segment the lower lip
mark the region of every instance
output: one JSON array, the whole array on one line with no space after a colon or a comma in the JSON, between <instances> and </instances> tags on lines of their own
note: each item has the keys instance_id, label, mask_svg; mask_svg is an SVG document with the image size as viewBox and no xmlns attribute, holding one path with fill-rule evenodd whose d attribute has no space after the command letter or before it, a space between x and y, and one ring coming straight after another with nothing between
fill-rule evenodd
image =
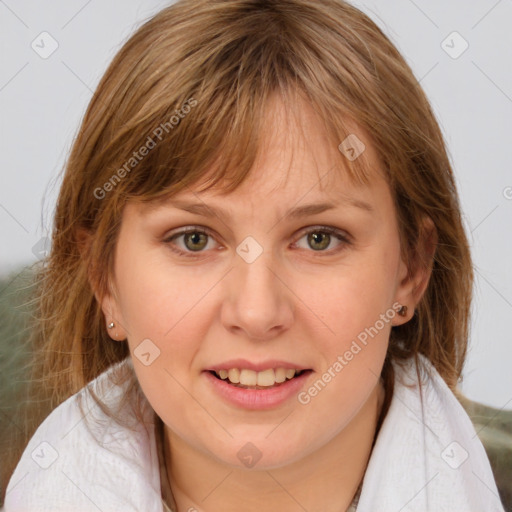
<instances>
[{"instance_id":1,"label":"lower lip","mask_svg":"<svg viewBox=\"0 0 512 512\"><path fill-rule=\"evenodd\" d=\"M231 403L242 408L256 410L268 409L279 406L292 397L297 395L304 385L306 380L313 371L309 370L303 372L301 375L285 382L278 386L267 389L246 389L234 386L216 377L208 371L205 372L206 377L218 394Z\"/></svg>"}]
</instances>

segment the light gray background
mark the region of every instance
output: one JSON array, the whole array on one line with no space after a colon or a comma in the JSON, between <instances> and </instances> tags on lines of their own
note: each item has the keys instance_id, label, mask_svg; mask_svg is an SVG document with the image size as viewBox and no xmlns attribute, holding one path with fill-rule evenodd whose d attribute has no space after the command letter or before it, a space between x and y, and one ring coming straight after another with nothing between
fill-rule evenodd
<instances>
[{"instance_id":1,"label":"light gray background","mask_svg":"<svg viewBox=\"0 0 512 512\"><path fill-rule=\"evenodd\" d=\"M512 277L510 269L512 260L512 148L511 131L512 105L512 0L481 0L470 2L463 0L375 0L353 2L373 18L403 53L430 99L446 138L457 178L477 272L470 350L464 373L463 391L471 398L500 408L512 409L512 337L509 330L512 313ZM36 259L33 249L48 232L59 183L59 174L87 104L104 70L122 44L145 19L170 2L159 0L64 0L40 3L33 0L0 0L0 110L1 159L0 176L0 273L4 274ZM42 59L30 46L42 31L48 31L60 46L48 59ZM455 60L442 48L442 42L454 52L461 48L461 41L448 36L456 30L470 46Z\"/></svg>"}]
</instances>

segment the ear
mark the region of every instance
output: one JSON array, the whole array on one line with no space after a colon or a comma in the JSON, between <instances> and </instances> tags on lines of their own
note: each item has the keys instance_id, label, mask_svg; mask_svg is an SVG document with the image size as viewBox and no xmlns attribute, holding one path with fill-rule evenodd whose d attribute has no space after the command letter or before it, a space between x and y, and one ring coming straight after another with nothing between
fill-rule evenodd
<instances>
[{"instance_id":1,"label":"ear","mask_svg":"<svg viewBox=\"0 0 512 512\"><path fill-rule=\"evenodd\" d=\"M124 323L121 315L118 301L115 297L115 289L109 278L108 289L107 293L100 293L99 282L90 265L90 251L92 240L92 236L90 232L84 228L79 228L76 235L78 247L82 260L87 263L88 281L97 301L100 305L105 318L105 328L109 336L114 340L121 341L127 339L126 330L123 326Z\"/></svg>"},{"instance_id":2,"label":"ear","mask_svg":"<svg viewBox=\"0 0 512 512\"><path fill-rule=\"evenodd\" d=\"M408 266L402 259L400 263L399 278L399 282L395 297L395 301L406 308L402 310L403 314L396 315L392 323L394 325L401 325L409 321L414 314L414 311L424 294L430 280L438 238L437 231L431 217L424 217L423 219L417 244L412 254L409 255L409 259Z\"/></svg>"}]
</instances>

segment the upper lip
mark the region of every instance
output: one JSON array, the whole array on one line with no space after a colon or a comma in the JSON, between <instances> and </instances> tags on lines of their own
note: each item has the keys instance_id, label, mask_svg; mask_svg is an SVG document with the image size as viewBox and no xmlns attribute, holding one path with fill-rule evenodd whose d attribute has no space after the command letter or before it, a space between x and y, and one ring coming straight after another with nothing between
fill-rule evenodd
<instances>
[{"instance_id":1,"label":"upper lip","mask_svg":"<svg viewBox=\"0 0 512 512\"><path fill-rule=\"evenodd\" d=\"M259 372L269 369L278 368L306 370L311 368L295 363L279 360L267 360L256 363L243 359L234 359L222 363L216 364L208 368L207 371L213 371L228 370L233 368L242 369L247 369Z\"/></svg>"}]
</instances>

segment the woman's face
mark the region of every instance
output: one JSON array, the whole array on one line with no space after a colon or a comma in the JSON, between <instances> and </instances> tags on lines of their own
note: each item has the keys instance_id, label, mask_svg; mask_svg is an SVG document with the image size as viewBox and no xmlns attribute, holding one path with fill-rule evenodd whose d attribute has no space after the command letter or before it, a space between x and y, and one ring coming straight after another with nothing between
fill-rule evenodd
<instances>
[{"instance_id":1,"label":"woman's face","mask_svg":"<svg viewBox=\"0 0 512 512\"><path fill-rule=\"evenodd\" d=\"M114 282L116 293L102 301L107 320L114 319L119 339L127 337L137 377L150 403L172 434L197 451L229 465L250 467L253 459L260 468L278 467L297 460L325 446L346 427L377 388L392 326L407 321L396 313L402 303L411 306L411 284L400 256L399 236L392 197L368 137L354 124L354 134L367 146L361 157L370 168L370 186L352 184L343 168L343 159L357 155L344 145L345 156L329 144L312 109L303 103L299 120L287 122L282 105L277 101L269 111L266 142L248 180L232 193L186 191L161 205L145 206L131 202L125 207L116 252ZM306 371L282 383L291 369Z\"/></svg>"}]
</instances>

